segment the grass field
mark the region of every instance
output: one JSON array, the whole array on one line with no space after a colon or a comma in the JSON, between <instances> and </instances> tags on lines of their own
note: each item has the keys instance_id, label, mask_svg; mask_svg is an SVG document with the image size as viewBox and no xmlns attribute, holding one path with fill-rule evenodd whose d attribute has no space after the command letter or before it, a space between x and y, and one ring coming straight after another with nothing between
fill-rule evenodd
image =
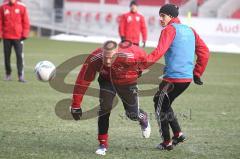
<instances>
[{"instance_id":1,"label":"grass field","mask_svg":"<svg viewBox=\"0 0 240 159\"><path fill-rule=\"evenodd\" d=\"M204 86L199 86L192 84L188 90L176 100L173 106L178 115L182 128L188 137L188 141L176 147L173 151L167 152L162 152L153 148L161 141L158 132L158 127L153 114L153 108L152 97L143 97L140 99L141 107L151 114L152 135L150 139L142 139L140 129L137 123L126 119L123 115L124 111L121 102L112 112L110 120L110 148L106 156L101 158L107 158L112 159L116 158L143 159L167 158L171 159L196 158L203 158L227 159L240 158L240 115L239 117L240 109L240 55L234 54L217 54L213 53L206 71L203 78L204 82ZM97 118L77 122L70 120L63 120L56 116L55 111L55 106L58 101L65 98L71 98L71 94L63 93L57 91L51 88L48 83L43 83L36 80L33 71L35 65L38 61L45 60L50 60L57 66L73 56L88 52L99 45L82 43L52 41L44 38L42 39L30 39L26 41L25 48L25 60L26 66L25 71L27 83L23 84L16 81L16 73L15 56L13 52L12 57L13 81L9 82L3 81L4 69L3 64L0 65L0 159L7 159L37 158L45 159L49 158L76 159L81 159L100 158L94 154L97 145ZM83 110L87 110L98 104L98 98L85 97ZM67 76L66 82L73 84L77 74L77 68ZM92 86L98 86L95 81ZM4 59L1 52L0 59ZM148 48L148 53L152 48Z\"/></svg>"}]
</instances>

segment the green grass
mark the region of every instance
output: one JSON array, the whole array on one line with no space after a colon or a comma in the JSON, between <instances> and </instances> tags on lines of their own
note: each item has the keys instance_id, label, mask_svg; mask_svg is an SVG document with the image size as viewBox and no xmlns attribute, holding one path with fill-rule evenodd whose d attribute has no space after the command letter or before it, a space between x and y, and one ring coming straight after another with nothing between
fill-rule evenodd
<instances>
[{"instance_id":1,"label":"green grass","mask_svg":"<svg viewBox=\"0 0 240 159\"><path fill-rule=\"evenodd\" d=\"M152 97L142 97L140 100L142 108L151 114L152 135L150 139L142 140L139 125L123 117L124 111L121 102L112 112L110 120L110 148L107 154L104 158L121 158L138 159L147 158L151 159L158 158L180 159L181 158L215 158L219 159L234 158L239 158L240 154L240 118L239 114L240 110L240 100L239 96L240 92L240 55L232 54L217 54L213 53L206 71L203 78L204 83L203 87L192 84L187 91L174 102L173 107L178 115L182 128L188 137L188 141L176 147L173 151L167 152L163 152L153 149L161 140L158 133L158 127L154 118ZM63 120L56 116L55 111L55 106L58 101L65 98L71 98L71 94L60 93L50 87L48 83L43 83L36 80L33 71L35 65L38 61L45 60L49 60L57 65L74 56L83 53L88 53L100 44L94 44L52 41L44 38L40 39L30 39L26 41L25 48L25 60L26 66L25 71L27 83L23 84L16 81L16 73L15 56L13 51L12 57L13 81L9 82L3 82L4 68L1 63L0 69L0 158L6 159L27 158L55 158L81 159L98 158L94 153L97 146L97 118L77 122L70 120ZM85 97L83 110L87 110L98 104L98 98ZM76 75L77 68L67 76L67 82L73 84L77 74ZM93 86L97 86L97 82L93 82ZM153 48L148 48L148 53ZM4 59L1 53L0 58ZM141 88L146 89L147 85Z\"/></svg>"}]
</instances>

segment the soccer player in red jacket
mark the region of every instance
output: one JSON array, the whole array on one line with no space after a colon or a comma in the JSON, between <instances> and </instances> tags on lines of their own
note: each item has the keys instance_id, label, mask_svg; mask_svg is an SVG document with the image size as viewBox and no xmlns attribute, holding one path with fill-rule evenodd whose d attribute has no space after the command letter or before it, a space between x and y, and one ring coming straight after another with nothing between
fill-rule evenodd
<instances>
[{"instance_id":1,"label":"soccer player in red jacket","mask_svg":"<svg viewBox=\"0 0 240 159\"><path fill-rule=\"evenodd\" d=\"M139 15L137 6L138 8L136 1L132 1L130 4L130 12L121 15L119 26L119 34L121 38L121 41L123 41L127 40L132 42L133 44L138 45L139 45L140 39L140 35L142 35L143 48L145 45L147 38L147 29L144 17L140 13Z\"/></svg>"},{"instance_id":2,"label":"soccer player in red jacket","mask_svg":"<svg viewBox=\"0 0 240 159\"><path fill-rule=\"evenodd\" d=\"M97 154L101 155L105 155L108 147L108 139L109 117L111 112L114 96L115 98L116 92L121 99L128 118L135 121L139 121L141 127L143 138L149 138L151 130L147 115L143 110L139 109L138 91L137 84L137 79L142 71L139 67L139 63L143 61L146 56L145 52L138 47L127 41L119 44L113 41L108 41L104 43L102 48L99 48L92 52L86 60L82 67L75 84L72 101L71 110L72 115L75 120L80 120L82 112L81 105L83 97L88 87L95 77L97 72L99 73L98 81L100 88L100 94L99 96L100 106L98 122L98 133L99 147L96 152Z\"/></svg>"},{"instance_id":3,"label":"soccer player in red jacket","mask_svg":"<svg viewBox=\"0 0 240 159\"><path fill-rule=\"evenodd\" d=\"M19 83L20 82L25 82L24 78L23 63L23 40L25 40L28 36L30 27L29 23L29 19L28 15L27 10L24 4L16 0L9 0L5 2L0 6L0 38L3 39L4 55L5 69L6 73L5 80L9 81L10 79L11 81L11 70L10 59L12 46L15 50L17 62L18 76Z\"/></svg>"},{"instance_id":4,"label":"soccer player in red jacket","mask_svg":"<svg viewBox=\"0 0 240 159\"><path fill-rule=\"evenodd\" d=\"M181 24L178 18L178 7L172 4L167 4L162 6L159 12L161 24L164 28L161 33L158 44L157 48L148 55L146 59L149 64L155 63L157 61L164 55L165 59L165 64L163 80L159 86L159 91L154 95L155 110L158 121L163 142L156 147L162 150L169 150L174 149L172 145L176 145L181 142L185 141L185 137L175 116L173 110L171 106L174 100L188 88L192 80L193 79L196 84L201 85L203 84L200 77L201 77L207 65L209 57L209 49L193 28L191 28L185 25ZM169 126L171 127L173 132L173 136L172 141L170 137ZM194 64L194 60L195 54L197 57L195 66Z\"/></svg>"}]
</instances>

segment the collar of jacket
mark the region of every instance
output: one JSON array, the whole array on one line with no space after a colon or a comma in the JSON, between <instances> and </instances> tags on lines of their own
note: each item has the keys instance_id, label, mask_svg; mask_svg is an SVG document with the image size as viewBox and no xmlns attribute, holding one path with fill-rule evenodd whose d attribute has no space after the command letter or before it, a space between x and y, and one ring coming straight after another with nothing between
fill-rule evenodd
<instances>
[{"instance_id":1,"label":"collar of jacket","mask_svg":"<svg viewBox=\"0 0 240 159\"><path fill-rule=\"evenodd\" d=\"M11 3L10 0L9 0L8 4L11 6L12 6L16 5L18 1L16 0L15 3Z\"/></svg>"},{"instance_id":2,"label":"collar of jacket","mask_svg":"<svg viewBox=\"0 0 240 159\"><path fill-rule=\"evenodd\" d=\"M130 11L131 14L137 14L139 12L136 12Z\"/></svg>"},{"instance_id":3,"label":"collar of jacket","mask_svg":"<svg viewBox=\"0 0 240 159\"><path fill-rule=\"evenodd\" d=\"M177 18L172 18L168 24L169 25L171 25L173 23L179 23L177 24L181 23L179 19L180 18L175 17Z\"/></svg>"}]
</instances>

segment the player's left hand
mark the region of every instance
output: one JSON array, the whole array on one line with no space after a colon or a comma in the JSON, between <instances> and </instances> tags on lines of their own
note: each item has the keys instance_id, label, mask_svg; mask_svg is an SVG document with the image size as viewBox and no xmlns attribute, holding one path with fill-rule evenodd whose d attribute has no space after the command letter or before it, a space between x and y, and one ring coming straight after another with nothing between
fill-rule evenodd
<instances>
[{"instance_id":1,"label":"player's left hand","mask_svg":"<svg viewBox=\"0 0 240 159\"><path fill-rule=\"evenodd\" d=\"M70 107L70 111L75 121L76 120L80 120L80 118L82 115L82 109L80 108L74 108Z\"/></svg>"},{"instance_id":2,"label":"player's left hand","mask_svg":"<svg viewBox=\"0 0 240 159\"><path fill-rule=\"evenodd\" d=\"M201 79L201 78L195 75L194 74L193 80L194 78L194 83L198 85L203 85L203 83Z\"/></svg>"}]
</instances>

